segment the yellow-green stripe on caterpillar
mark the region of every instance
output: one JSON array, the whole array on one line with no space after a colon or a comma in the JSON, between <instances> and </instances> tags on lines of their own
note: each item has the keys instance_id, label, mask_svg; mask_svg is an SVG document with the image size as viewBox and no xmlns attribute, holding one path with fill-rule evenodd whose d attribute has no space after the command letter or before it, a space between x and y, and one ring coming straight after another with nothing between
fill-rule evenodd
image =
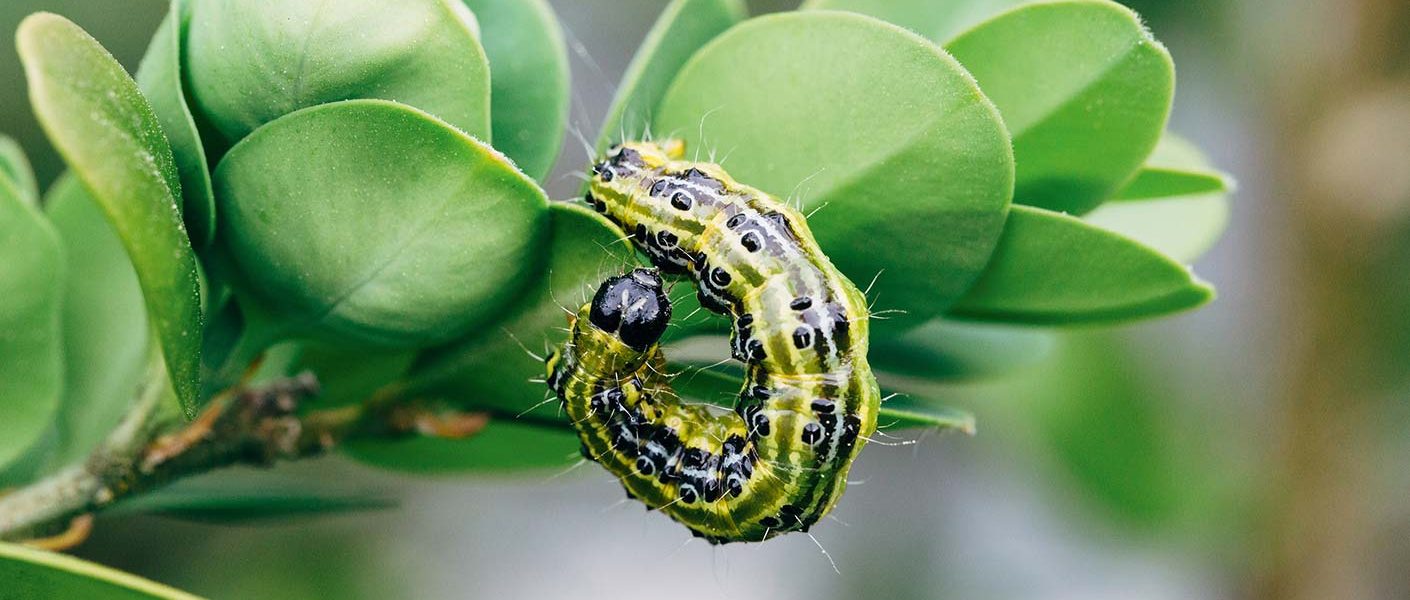
<instances>
[{"instance_id":1,"label":"yellow-green stripe on caterpillar","mask_svg":"<svg viewBox=\"0 0 1410 600\"><path fill-rule=\"evenodd\" d=\"M571 339L548 359L548 382L580 434L585 457L600 463L622 481L629 495L665 513L712 543L764 540L784 532L805 531L833 507L844 490L849 466L874 429L881 396L867 361L868 311L864 296L822 253L800 213L764 192L735 182L719 165L681 161L682 144L633 142L613 147L593 169L587 202L622 227L659 270L691 277L703 307L733 318L732 357L747 364L745 381L734 412L718 412L681 401L671 389L658 343L672 311L656 270L641 269L607 280L573 320Z\"/></svg>"}]
</instances>

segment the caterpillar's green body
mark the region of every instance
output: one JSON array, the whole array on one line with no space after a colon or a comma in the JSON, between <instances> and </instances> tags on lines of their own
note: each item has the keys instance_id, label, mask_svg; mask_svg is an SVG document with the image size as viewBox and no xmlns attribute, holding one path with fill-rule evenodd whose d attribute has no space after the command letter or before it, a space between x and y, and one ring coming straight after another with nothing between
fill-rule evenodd
<instances>
[{"instance_id":1,"label":"caterpillar's green body","mask_svg":"<svg viewBox=\"0 0 1410 600\"><path fill-rule=\"evenodd\" d=\"M805 531L832 508L844 490L849 467L875 426L881 396L867 361L868 313L864 296L821 252L800 213L762 191L734 182L718 165L677 161L681 146L634 142L614 147L594 169L588 202L622 227L662 271L687 274L696 284L703 307L733 317L732 353L748 370L735 412L719 414L702 406L685 404L671 391L657 343L671 310L655 272L642 270L607 281L574 321L571 341L549 359L549 381L581 435L585 456L602 464L622 481L629 494L662 511L712 542L757 541L790 531Z\"/></svg>"}]
</instances>

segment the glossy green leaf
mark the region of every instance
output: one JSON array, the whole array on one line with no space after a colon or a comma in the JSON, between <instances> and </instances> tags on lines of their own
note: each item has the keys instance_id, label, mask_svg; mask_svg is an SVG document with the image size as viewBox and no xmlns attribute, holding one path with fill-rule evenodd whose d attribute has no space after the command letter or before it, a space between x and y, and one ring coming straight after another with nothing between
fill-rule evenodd
<instances>
[{"instance_id":1,"label":"glossy green leaf","mask_svg":"<svg viewBox=\"0 0 1410 600\"><path fill-rule=\"evenodd\" d=\"M878 415L878 429L885 431L893 431L905 429L926 429L955 430L971 435L977 434L977 420L972 413L956 408L918 400L904 394L894 396L883 403Z\"/></svg>"},{"instance_id":2,"label":"glossy green leaf","mask_svg":"<svg viewBox=\"0 0 1410 600\"><path fill-rule=\"evenodd\" d=\"M1084 220L1097 226L1127 236L1151 247L1178 261L1187 262L1195 260L1216 242L1227 224L1229 211L1227 193L1233 188L1232 178L1213 169L1204 155L1190 143L1168 133L1137 176L1111 201L1085 216Z\"/></svg>"},{"instance_id":3,"label":"glossy green leaf","mask_svg":"<svg viewBox=\"0 0 1410 600\"><path fill-rule=\"evenodd\" d=\"M1088 212L1118 191L1156 146L1168 118L1174 91L1174 65L1168 53L1129 9L1108 0L1065 0L1024 5L973 28L948 43L946 47L972 73L985 93L998 107L1012 136L1018 168L1014 202L1077 214Z\"/></svg>"},{"instance_id":4,"label":"glossy green leaf","mask_svg":"<svg viewBox=\"0 0 1410 600\"><path fill-rule=\"evenodd\" d=\"M1120 234L1142 243L1177 261L1189 263L1199 257L1217 241L1227 225L1229 214L1228 197L1221 193L1207 193L1187 196L1109 202L1084 217L1085 221L1103 229Z\"/></svg>"},{"instance_id":5,"label":"glossy green leaf","mask_svg":"<svg viewBox=\"0 0 1410 600\"><path fill-rule=\"evenodd\" d=\"M405 472L433 475L450 475L469 472L508 472L532 469L561 469L581 460L579 440L576 433L566 428L549 428L505 418L495 420L474 436L459 440L425 437L411 437L395 440L376 440L361 438L350 440L343 448L348 455L364 464Z\"/></svg>"},{"instance_id":6,"label":"glossy green leaf","mask_svg":"<svg viewBox=\"0 0 1410 600\"><path fill-rule=\"evenodd\" d=\"M1026 440L1075 501L1086 501L1085 509L1106 517L1112 525L1125 527L1144 535L1156 534L1168 539L1216 536L1222 540L1251 510L1249 479L1258 465L1209 467L1229 460L1229 447L1221 443L1249 430L1247 424L1234 424L1220 408L1222 398L1197 399L1189 395L1209 386L1176 379L1150 359L1159 360L1149 347L1102 331L1065 334L1053 360L1006 394L1022 397L1024 402L994 407L1010 414L995 414L996 419L1008 418L1015 431L1027 430L1032 435Z\"/></svg>"},{"instance_id":7,"label":"glossy green leaf","mask_svg":"<svg viewBox=\"0 0 1410 600\"><path fill-rule=\"evenodd\" d=\"M1048 356L1053 344L1052 334L1025 328L935 320L898 336L879 337L872 341L869 356L874 369L929 380L964 380L995 376L1035 364Z\"/></svg>"},{"instance_id":8,"label":"glossy green leaf","mask_svg":"<svg viewBox=\"0 0 1410 600\"><path fill-rule=\"evenodd\" d=\"M334 101L362 98L394 100L429 112L479 140L490 141L490 73L473 14L459 0L334 0L319 2L284 0L262 2L255 11L243 0L207 0L193 4L187 43L187 75L194 107L224 138L225 143L234 144L261 125L300 109Z\"/></svg>"},{"instance_id":9,"label":"glossy green leaf","mask_svg":"<svg viewBox=\"0 0 1410 600\"><path fill-rule=\"evenodd\" d=\"M0 435L0 469L22 455L48 431L59 406L63 374L60 319L64 273L61 249L54 231L35 205L23 198L23 193L6 177L0 177L0 335Z\"/></svg>"},{"instance_id":10,"label":"glossy green leaf","mask_svg":"<svg viewBox=\"0 0 1410 600\"><path fill-rule=\"evenodd\" d=\"M38 439L22 453L10 461L8 466L0 468L0 491L19 487L38 480L50 472L50 464L57 450L58 438L58 426L51 422Z\"/></svg>"},{"instance_id":11,"label":"glossy green leaf","mask_svg":"<svg viewBox=\"0 0 1410 600\"><path fill-rule=\"evenodd\" d=\"M298 357L286 374L290 375L305 370L313 372L318 378L321 393L307 405L314 410L365 403L382 387L399 380L409 369L418 354L411 350L368 349L352 346L309 342L300 345Z\"/></svg>"},{"instance_id":12,"label":"glossy green leaf","mask_svg":"<svg viewBox=\"0 0 1410 600\"><path fill-rule=\"evenodd\" d=\"M1190 270L1151 249L1122 236L1098 228L1073 217L1032 207L1015 206L993 259L978 283L952 309L950 315L959 318L1033 324L1062 324L1111 322L1158 316L1193 308L1212 300L1213 288L1195 278Z\"/></svg>"},{"instance_id":13,"label":"glossy green leaf","mask_svg":"<svg viewBox=\"0 0 1410 600\"><path fill-rule=\"evenodd\" d=\"M96 203L71 174L59 178L45 198L45 209L58 234L64 250L68 274L63 295L63 350L65 366L63 398L58 418L58 447L51 467L67 466L83 459L118 422L135 396L145 373L152 339L138 277L116 232Z\"/></svg>"},{"instance_id":14,"label":"glossy green leaf","mask_svg":"<svg viewBox=\"0 0 1410 600\"><path fill-rule=\"evenodd\" d=\"M545 421L556 423L561 420L557 402L544 402L548 395L543 361L533 354L546 353L564 341L568 314L587 300L605 277L620 273L634 263L634 254L619 241L624 237L620 230L597 214L579 205L552 203L550 212L553 225L548 268L536 285L515 303L519 310L489 329L423 353L416 361L404 385L406 395L439 399L465 410L486 410L502 416L471 440L418 439L357 441L351 455L388 469L443 472L462 470L562 465L576 447L575 437L536 431L528 425ZM524 457L516 457L508 445L521 442L531 449ZM548 443L552 449L540 452L536 446ZM514 418L523 413L523 422Z\"/></svg>"},{"instance_id":15,"label":"glossy green leaf","mask_svg":"<svg viewBox=\"0 0 1410 600\"><path fill-rule=\"evenodd\" d=\"M729 28L744 19L747 13L742 0L673 0L661 13L626 69L597 140L596 150L600 153L614 143L643 136L648 130L656 110L675 76L697 50Z\"/></svg>"},{"instance_id":16,"label":"glossy green leaf","mask_svg":"<svg viewBox=\"0 0 1410 600\"><path fill-rule=\"evenodd\" d=\"M170 148L151 108L118 62L81 28L55 14L36 13L23 21L16 36L34 110L48 137L92 197L101 206L120 237L136 269L149 316L154 325L176 395L189 416L194 412L197 400L202 324L200 289L195 256L187 238L177 200L180 187Z\"/></svg>"},{"instance_id":17,"label":"glossy green leaf","mask_svg":"<svg viewBox=\"0 0 1410 600\"><path fill-rule=\"evenodd\" d=\"M1205 155L1190 142L1168 131L1160 140L1142 168L1115 196L1115 200L1137 200L1230 192L1234 186L1232 177L1214 169Z\"/></svg>"},{"instance_id":18,"label":"glossy green leaf","mask_svg":"<svg viewBox=\"0 0 1410 600\"><path fill-rule=\"evenodd\" d=\"M1148 164L1139 171L1136 176L1117 193L1113 200L1136 200L1166 197L1224 193L1227 189L1227 181L1218 173L1182 170L1153 166Z\"/></svg>"},{"instance_id":19,"label":"glossy green leaf","mask_svg":"<svg viewBox=\"0 0 1410 600\"><path fill-rule=\"evenodd\" d=\"M32 549L14 544L0 543L0 600L198 600L196 596L120 571L61 554Z\"/></svg>"},{"instance_id":20,"label":"glossy green leaf","mask_svg":"<svg viewBox=\"0 0 1410 600\"><path fill-rule=\"evenodd\" d=\"M212 240L215 230L215 207L205 151L185 97L182 79L181 57L184 31L189 19L189 9L185 0L171 0L169 12L154 35L135 77L139 87L150 103L171 146L180 181L184 222L196 248L204 246Z\"/></svg>"},{"instance_id":21,"label":"glossy green leaf","mask_svg":"<svg viewBox=\"0 0 1410 600\"><path fill-rule=\"evenodd\" d=\"M338 496L261 490L255 492L219 489L183 489L179 490L161 490L123 501L104 514L151 514L185 521L214 524L247 524L289 520L346 513L388 509L396 506L396 502L389 499L363 495Z\"/></svg>"},{"instance_id":22,"label":"glossy green leaf","mask_svg":"<svg viewBox=\"0 0 1410 600\"><path fill-rule=\"evenodd\" d=\"M517 311L494 327L436 349L426 351L416 362L408 382L408 393L435 395L466 409L492 410L512 416L529 410L547 397L544 362L539 358L566 340L567 317L590 298L603 279L626 271L634 262L635 255L620 240L624 237L620 230L600 216L578 205L554 202L551 212L553 225L548 268L534 288L516 302ZM548 403L530 414L542 417L557 417L557 403Z\"/></svg>"},{"instance_id":23,"label":"glossy green leaf","mask_svg":"<svg viewBox=\"0 0 1410 600\"><path fill-rule=\"evenodd\" d=\"M23 200L32 206L38 206L39 192L34 173L27 157L21 146L13 139L0 133L0 178L8 179Z\"/></svg>"},{"instance_id":24,"label":"glossy green leaf","mask_svg":"<svg viewBox=\"0 0 1410 600\"><path fill-rule=\"evenodd\" d=\"M658 135L678 136L688 141L688 154L728 156L723 165L736 179L801 204L817 241L835 264L862 287L878 276L872 295L878 308L905 311L894 319L872 323L879 329L923 322L937 315L974 282L997 242L1012 190L1013 162L1009 139L995 109L960 65L932 43L898 27L864 16L842 12L807 11L758 17L732 29L708 44L686 65L661 104L654 129Z\"/></svg>"},{"instance_id":25,"label":"glossy green leaf","mask_svg":"<svg viewBox=\"0 0 1410 600\"><path fill-rule=\"evenodd\" d=\"M491 76L491 112L494 146L515 161L519 168L540 182L548 175L559 152L569 112L570 90L567 52L560 27L551 7L545 0L463 0L475 14L482 29L481 41L489 61Z\"/></svg>"},{"instance_id":26,"label":"glossy green leaf","mask_svg":"<svg viewBox=\"0 0 1410 600\"><path fill-rule=\"evenodd\" d=\"M804 0L800 9L820 9L843 10L869 15L907 28L931 40L944 41L1005 9L1021 4L1026 0Z\"/></svg>"},{"instance_id":27,"label":"glossy green leaf","mask_svg":"<svg viewBox=\"0 0 1410 600\"><path fill-rule=\"evenodd\" d=\"M1172 431L1171 412L1160 407L1172 402L1162 402L1156 390L1149 389L1130 353L1121 351L1120 341L1111 337L1079 336L1065 342L1058 366L1070 371L1049 376L1045 393L1035 394L1029 410L1039 441L1066 474L1098 504L1136 522L1149 522L1170 517L1178 508L1175 501L1189 492L1184 487L1192 482L1176 480L1171 474L1179 462L1176 457L1179 438L1190 432Z\"/></svg>"},{"instance_id":28,"label":"glossy green leaf","mask_svg":"<svg viewBox=\"0 0 1410 600\"><path fill-rule=\"evenodd\" d=\"M498 316L541 267L538 249L546 236L548 203L542 191L499 153L416 108L381 100L356 100L303 109L263 127L231 150L214 173L222 239L241 280L236 289L261 310L246 314L251 327L405 348L453 338Z\"/></svg>"}]
</instances>

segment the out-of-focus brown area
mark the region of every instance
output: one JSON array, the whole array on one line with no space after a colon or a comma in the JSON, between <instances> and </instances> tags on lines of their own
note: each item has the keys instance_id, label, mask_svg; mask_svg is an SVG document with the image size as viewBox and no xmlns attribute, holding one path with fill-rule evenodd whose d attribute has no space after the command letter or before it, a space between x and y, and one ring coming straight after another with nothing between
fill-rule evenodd
<instances>
[{"instance_id":1,"label":"out-of-focus brown area","mask_svg":"<svg viewBox=\"0 0 1410 600\"><path fill-rule=\"evenodd\" d=\"M1084 330L1065 337L1049 362L998 382L947 385L936 392L979 415L978 437L923 436L915 446L870 446L854 471L856 481L835 517L814 530L842 572L838 575L809 538L795 535L759 546L710 548L665 519L623 502L611 477L589 467L571 472L428 479L382 473L336 458L264 472L236 471L189 482L199 489L318 487L398 498L397 510L228 527L122 515L100 518L81 555L215 598L555 598L1100 598L1273 600L1410 599L1410 4L1402 0L1131 0L1176 59L1180 82L1171 129L1195 141L1240 182L1226 236L1195 268L1220 289L1220 299L1199 312L1116 330ZM574 51L574 127L591 138L631 54L664 0L553 0ZM11 48L14 25L28 12L47 9L71 16L133 69L165 7L159 0L8 0L0 5L0 47ZM46 182L62 169L31 118L16 57L5 50L0 64L0 129L22 140ZM569 141L558 167L561 176L587 163L581 147ZM555 175L549 189L557 198L574 195L575 179ZM779 11L793 3L771 0L753 7Z\"/></svg>"},{"instance_id":2,"label":"out-of-focus brown area","mask_svg":"<svg viewBox=\"0 0 1410 600\"><path fill-rule=\"evenodd\" d=\"M1267 554L1248 582L1251 598L1293 599L1404 597L1410 590L1404 505L1409 488L1386 481L1398 461L1388 436L1404 438L1407 361L1407 281L1410 259L1405 250L1410 229L1410 122L1410 4L1388 0L1314 1L1294 12L1283 8L1277 53L1257 56L1274 160L1273 194L1290 217L1284 242L1294 276L1282 329L1288 335L1283 368L1287 374L1273 399L1277 442L1271 450L1271 479L1262 548Z\"/></svg>"}]
</instances>

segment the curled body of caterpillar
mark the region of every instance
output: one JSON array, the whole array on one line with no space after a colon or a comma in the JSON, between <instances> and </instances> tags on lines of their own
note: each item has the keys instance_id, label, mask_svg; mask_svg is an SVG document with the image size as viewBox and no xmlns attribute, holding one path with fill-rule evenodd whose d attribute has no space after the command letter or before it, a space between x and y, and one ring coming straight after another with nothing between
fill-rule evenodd
<instances>
[{"instance_id":1,"label":"curled body of caterpillar","mask_svg":"<svg viewBox=\"0 0 1410 600\"><path fill-rule=\"evenodd\" d=\"M549 383L579 431L585 456L602 464L621 480L630 495L674 518L713 543L762 540L789 531L805 531L830 510L844 490L847 472L864 441L874 430L881 396L867 361L868 313L864 295L824 257L800 213L764 192L733 181L718 165L680 161L680 144L630 143L614 147L594 168L587 201L625 230L660 270L690 276L704 308L732 317L731 355L746 364L745 382L733 414L682 402L670 388L658 342L671 313L657 272L643 269L606 281L574 320L570 342L548 359Z\"/></svg>"}]
</instances>

